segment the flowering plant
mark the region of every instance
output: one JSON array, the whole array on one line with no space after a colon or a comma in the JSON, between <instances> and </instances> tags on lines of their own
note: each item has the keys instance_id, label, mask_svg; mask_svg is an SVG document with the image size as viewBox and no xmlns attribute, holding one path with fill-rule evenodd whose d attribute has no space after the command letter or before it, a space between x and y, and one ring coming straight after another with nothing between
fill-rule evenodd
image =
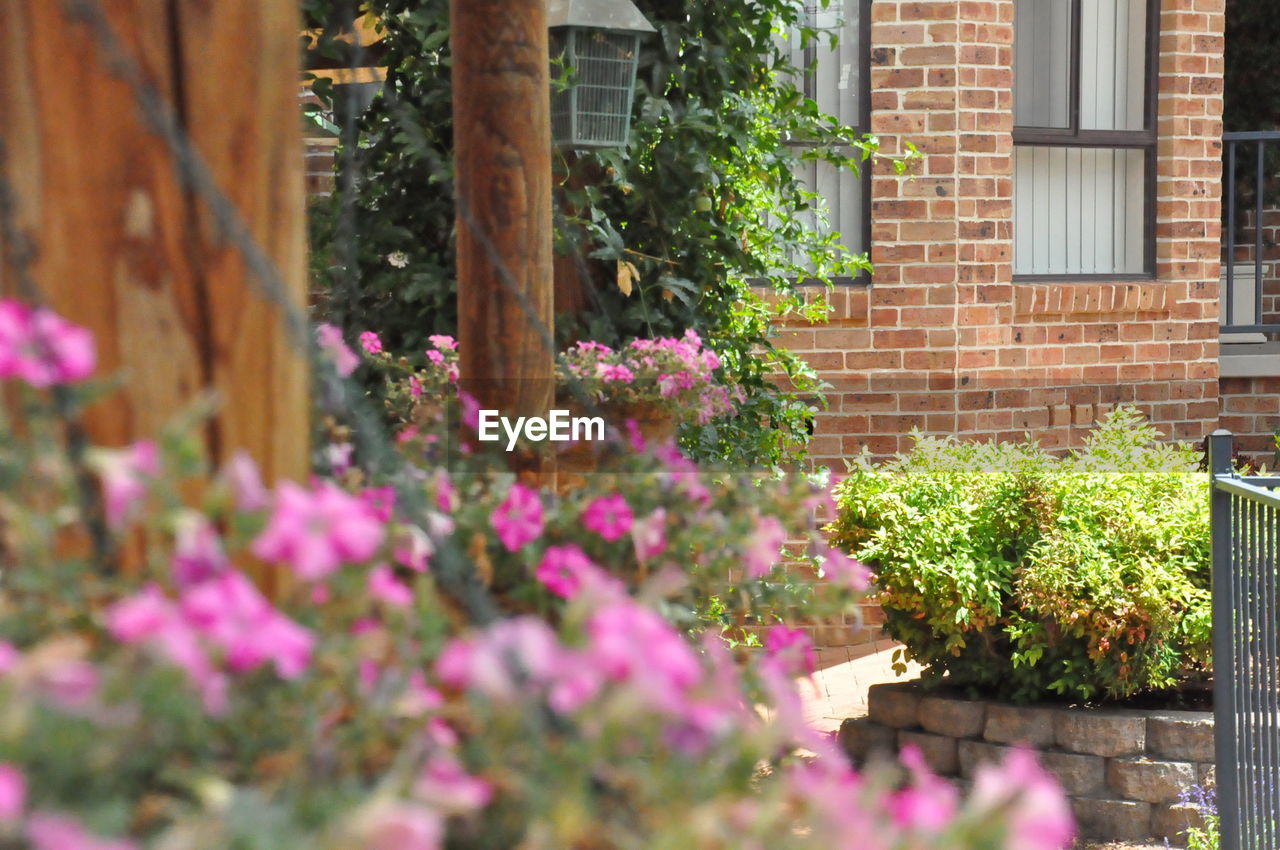
<instances>
[{"instance_id":1,"label":"flowering plant","mask_svg":"<svg viewBox=\"0 0 1280 850\"><path fill-rule=\"evenodd\" d=\"M688 847L1050 850L1064 846L1072 831L1063 796L1027 753L981 770L967 801L908 750L901 769L857 774L828 739L805 725L798 685L813 668L811 650L798 631L769 625L763 650L735 653L716 632L696 629L698 603L713 593L760 624L789 600L781 542L825 494L804 482L743 482L701 475L675 454L636 453L628 469L561 497L504 474L452 476L442 469L408 465L337 481L263 483L248 457L231 457L206 488L184 487L185 479L207 475L198 453L179 436L86 455L102 486L93 499L77 488L79 457L60 442L60 429L39 419L41 382L11 371L35 421L0 429L0 843L42 850L201 850L220 847L421 850L444 848ZM823 605L848 606L865 580L860 565L822 548ZM59 350L85 353L72 328L50 325L36 333L55 336L20 355L0 337L0 357L34 357L46 366ZM109 532L147 543L121 571L119 548L77 545L99 512ZM52 372L60 384L87 373L79 366ZM324 344L336 367L348 361L332 338Z\"/></svg>"},{"instance_id":2,"label":"flowering plant","mask_svg":"<svg viewBox=\"0 0 1280 850\"><path fill-rule=\"evenodd\" d=\"M592 402L627 405L652 404L674 413L680 418L704 424L713 419L734 412L742 391L725 385L715 377L722 364L716 352L704 346L698 334L690 329L680 338L635 339L617 351L591 340L578 342L562 356L558 371L561 382L574 397Z\"/></svg>"}]
</instances>

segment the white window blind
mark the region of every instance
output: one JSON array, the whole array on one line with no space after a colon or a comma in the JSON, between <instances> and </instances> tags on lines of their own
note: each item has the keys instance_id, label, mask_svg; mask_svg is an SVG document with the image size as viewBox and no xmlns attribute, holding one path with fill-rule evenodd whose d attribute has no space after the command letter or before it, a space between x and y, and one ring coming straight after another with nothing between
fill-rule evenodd
<instances>
[{"instance_id":1,"label":"white window blind","mask_svg":"<svg viewBox=\"0 0 1280 850\"><path fill-rule=\"evenodd\" d=\"M1014 273L1021 275L1081 275L1142 274L1147 270L1147 205L1148 157L1154 157L1154 134L1147 125L1148 0L1015 0L1014 89L1015 120L1014 193Z\"/></svg>"}]
</instances>

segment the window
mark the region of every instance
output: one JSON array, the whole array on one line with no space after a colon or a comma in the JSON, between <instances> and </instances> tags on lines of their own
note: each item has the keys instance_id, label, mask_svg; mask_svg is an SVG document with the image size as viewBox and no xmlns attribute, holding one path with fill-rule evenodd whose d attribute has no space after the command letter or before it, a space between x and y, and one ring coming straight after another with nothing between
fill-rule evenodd
<instances>
[{"instance_id":1,"label":"window","mask_svg":"<svg viewBox=\"0 0 1280 850\"><path fill-rule=\"evenodd\" d=\"M1015 0L1014 69L1014 274L1021 277L1148 277L1154 269L1155 67L1158 3L1147 0Z\"/></svg>"},{"instance_id":2,"label":"window","mask_svg":"<svg viewBox=\"0 0 1280 850\"><path fill-rule=\"evenodd\" d=\"M869 10L870 0L833 0L825 9L811 1L805 8L809 26L823 34L801 47L798 35L792 39L793 51L792 64L804 70L803 93L818 104L820 110L865 133L869 125L869 54L866 48L870 22ZM864 163L858 175L825 162L807 161L800 164L798 176L803 184L824 200L827 226L841 235L841 243L851 251L860 253L868 249L870 230L870 163ZM835 33L838 42L833 47L827 33ZM809 223L816 224L818 211L813 211Z\"/></svg>"}]
</instances>

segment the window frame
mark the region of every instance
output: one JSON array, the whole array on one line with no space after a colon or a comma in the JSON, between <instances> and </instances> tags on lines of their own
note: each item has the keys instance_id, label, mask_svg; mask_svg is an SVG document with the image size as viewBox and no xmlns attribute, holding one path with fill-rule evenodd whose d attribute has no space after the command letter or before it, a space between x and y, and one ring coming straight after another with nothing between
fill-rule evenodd
<instances>
[{"instance_id":1,"label":"window frame","mask_svg":"<svg viewBox=\"0 0 1280 850\"><path fill-rule=\"evenodd\" d=\"M859 17L858 23L859 47L858 55L859 73L857 124L854 128L861 136L870 133L871 113L870 57L871 53L871 12L872 0L845 0L857 4ZM857 177L862 191L861 205L862 215L861 251L870 257L872 226L871 169L872 159L861 161ZM805 49L803 92L806 97L816 100L816 82L812 69L816 55L817 47L812 41ZM869 286L872 281L871 273L863 269L857 276L842 275L829 279L833 286ZM794 278L794 285L798 287L827 286L824 282L816 278ZM802 142L785 142L788 147L797 149L822 147L818 143Z\"/></svg>"},{"instance_id":2,"label":"window frame","mask_svg":"<svg viewBox=\"0 0 1280 850\"><path fill-rule=\"evenodd\" d=\"M1064 128L1034 127L1015 125L1012 132L1013 146L1100 149L1139 149L1144 151L1143 234L1143 271L1138 273L1013 273L1014 282L1066 281L1070 282L1129 281L1155 280L1158 124L1160 0L1146 0L1146 49L1143 87L1145 128L1138 130L1089 130L1080 128L1080 81L1082 0L1071 0L1070 18L1072 29L1069 50L1068 126Z\"/></svg>"}]
</instances>

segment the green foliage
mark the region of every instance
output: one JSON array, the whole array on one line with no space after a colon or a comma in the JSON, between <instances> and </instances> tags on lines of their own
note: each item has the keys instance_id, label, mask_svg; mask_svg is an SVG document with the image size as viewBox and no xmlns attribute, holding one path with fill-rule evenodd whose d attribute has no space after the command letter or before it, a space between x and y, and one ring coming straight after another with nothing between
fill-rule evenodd
<instances>
[{"instance_id":1,"label":"green foliage","mask_svg":"<svg viewBox=\"0 0 1280 850\"><path fill-rule=\"evenodd\" d=\"M838 489L840 513L833 527L836 542L875 568L890 635L906 644L906 655L924 665L929 679L1021 701L1057 696L1077 700L1113 699L1168 686L1207 663L1210 655L1209 547L1207 477L1196 472L1196 457L1189 448L1158 443L1158 433L1132 409L1120 408L1092 433L1083 448L1059 460L1032 443L969 443L920 436L913 452L878 468L861 459Z\"/></svg>"},{"instance_id":2,"label":"green foliage","mask_svg":"<svg viewBox=\"0 0 1280 850\"><path fill-rule=\"evenodd\" d=\"M782 311L824 312L823 299L801 298L797 278L825 283L869 268L865 256L851 255L827 227L806 225L804 215L823 204L794 178L798 158L819 158L852 170L875 149L875 141L842 126L803 95L782 34L795 29L806 42L819 34L804 27L801 0L726 0L710 3L639 0L638 5L659 31L643 41L631 136L627 149L557 155L558 250L589 258L581 266L590 283L586 310L556 318L561 343L587 337L615 347L634 337L678 336L694 328L725 358L725 381L741 386L748 396L739 415L685 430L685 446L699 456L742 462L775 462L802 447L814 404L800 399L820 397L821 383L803 361L772 345L772 320ZM377 330L395 353L418 357L428 334L453 332L456 327L451 152L448 21L446 0L373 0L364 4L383 32L388 79L382 94L346 134L343 189L314 209L315 272L327 318L347 328ZM336 0L305 0L310 22L337 30ZM619 264L635 272L630 286L617 285ZM317 52L349 58L332 39ZM768 377L779 373L790 378L785 391ZM387 260L402 254L407 261L402 269Z\"/></svg>"}]
</instances>

